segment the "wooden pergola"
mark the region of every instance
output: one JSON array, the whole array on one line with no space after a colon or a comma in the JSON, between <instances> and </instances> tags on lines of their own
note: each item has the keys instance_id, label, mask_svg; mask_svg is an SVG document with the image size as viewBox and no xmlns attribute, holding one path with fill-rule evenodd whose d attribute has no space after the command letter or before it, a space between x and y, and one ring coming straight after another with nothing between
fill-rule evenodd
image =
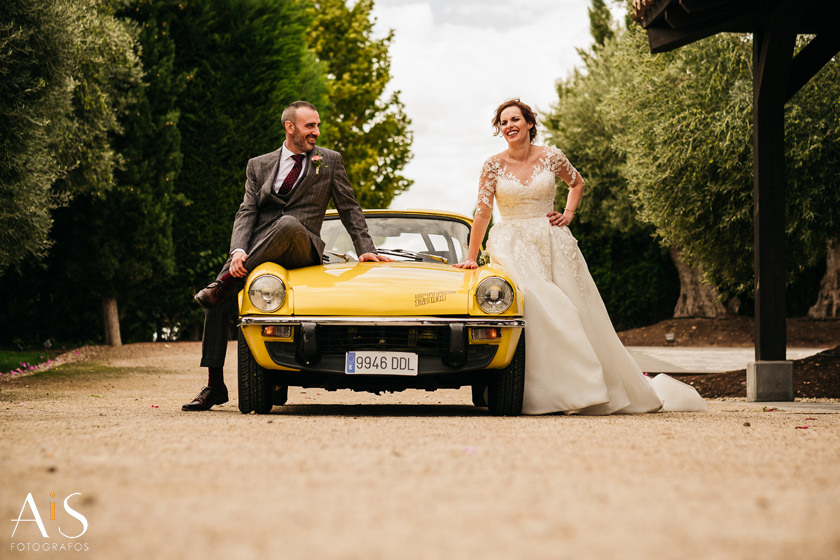
<instances>
[{"instance_id":1,"label":"wooden pergola","mask_svg":"<svg viewBox=\"0 0 840 560\"><path fill-rule=\"evenodd\" d=\"M666 52L722 32L753 34L753 71L754 93L753 122L754 174L755 312L755 361L747 366L747 398L752 401L793 400L792 362L786 361L785 287L785 253L784 104L840 51L840 0L635 0L632 17L647 31L651 53ZM794 46L798 35L813 35L807 46L794 55Z\"/></svg>"}]
</instances>

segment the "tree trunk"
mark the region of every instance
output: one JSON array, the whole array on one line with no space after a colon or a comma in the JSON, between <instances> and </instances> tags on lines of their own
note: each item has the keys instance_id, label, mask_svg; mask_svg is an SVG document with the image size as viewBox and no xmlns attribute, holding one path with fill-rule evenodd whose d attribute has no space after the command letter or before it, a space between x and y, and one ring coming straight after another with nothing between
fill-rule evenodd
<instances>
[{"instance_id":1,"label":"tree trunk","mask_svg":"<svg viewBox=\"0 0 840 560\"><path fill-rule=\"evenodd\" d=\"M682 259L680 250L672 246L669 251L678 273L680 281L680 294L674 312L674 318L691 317L701 317L714 318L728 315L727 309L719 300L719 294L715 286L704 281L702 271L698 268L688 266Z\"/></svg>"},{"instance_id":2,"label":"tree trunk","mask_svg":"<svg viewBox=\"0 0 840 560\"><path fill-rule=\"evenodd\" d=\"M836 240L829 240L827 244L826 271L821 283L820 290L817 301L808 311L808 317L816 319L835 319L840 318L840 241Z\"/></svg>"},{"instance_id":3,"label":"tree trunk","mask_svg":"<svg viewBox=\"0 0 840 560\"><path fill-rule=\"evenodd\" d=\"M112 346L122 346L117 301L114 296L103 296L102 301L102 308L105 337L105 344Z\"/></svg>"}]
</instances>

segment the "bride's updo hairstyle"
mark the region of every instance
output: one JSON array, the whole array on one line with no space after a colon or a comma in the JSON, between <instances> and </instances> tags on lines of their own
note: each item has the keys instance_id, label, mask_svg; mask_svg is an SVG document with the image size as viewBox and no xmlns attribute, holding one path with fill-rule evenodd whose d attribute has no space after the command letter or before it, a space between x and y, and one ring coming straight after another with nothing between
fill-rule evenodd
<instances>
[{"instance_id":1,"label":"bride's updo hairstyle","mask_svg":"<svg viewBox=\"0 0 840 560\"><path fill-rule=\"evenodd\" d=\"M521 111L524 118L527 122L533 125L530 130L530 142L533 143L537 135L537 122L536 113L526 104L518 98L514 98L504 102L496 109L494 117L491 122L494 130L494 136L500 134L501 130L501 114L506 108L514 106L518 107Z\"/></svg>"}]
</instances>

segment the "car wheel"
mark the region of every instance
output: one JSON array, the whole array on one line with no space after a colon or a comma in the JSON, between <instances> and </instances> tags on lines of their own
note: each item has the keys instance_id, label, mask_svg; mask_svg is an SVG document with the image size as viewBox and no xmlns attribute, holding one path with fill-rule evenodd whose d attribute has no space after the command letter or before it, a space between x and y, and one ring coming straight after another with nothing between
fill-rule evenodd
<instances>
[{"instance_id":1,"label":"car wheel","mask_svg":"<svg viewBox=\"0 0 840 560\"><path fill-rule=\"evenodd\" d=\"M513 359L507 367L491 376L488 385L487 404L490 414L498 416L517 416L521 414L524 390L525 368L525 336L522 332Z\"/></svg>"},{"instance_id":2,"label":"car wheel","mask_svg":"<svg viewBox=\"0 0 840 560\"><path fill-rule=\"evenodd\" d=\"M487 392L488 386L486 382L480 382L475 384L471 386L472 392L472 401L475 407L488 407L487 398Z\"/></svg>"},{"instance_id":3,"label":"car wheel","mask_svg":"<svg viewBox=\"0 0 840 560\"><path fill-rule=\"evenodd\" d=\"M274 388L272 400L273 404L279 406L283 405L287 402L288 396L288 387L276 385Z\"/></svg>"},{"instance_id":4,"label":"car wheel","mask_svg":"<svg viewBox=\"0 0 840 560\"><path fill-rule=\"evenodd\" d=\"M273 404L274 385L271 381L271 373L257 364L240 328L238 335L238 405L241 412L247 414L253 411L259 414L265 414L271 411Z\"/></svg>"}]
</instances>

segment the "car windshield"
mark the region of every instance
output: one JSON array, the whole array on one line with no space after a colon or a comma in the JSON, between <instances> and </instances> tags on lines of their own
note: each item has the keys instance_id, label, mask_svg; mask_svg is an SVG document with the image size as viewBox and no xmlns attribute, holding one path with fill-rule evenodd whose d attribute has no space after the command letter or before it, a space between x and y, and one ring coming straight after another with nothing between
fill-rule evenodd
<instances>
[{"instance_id":1,"label":"car windshield","mask_svg":"<svg viewBox=\"0 0 840 560\"><path fill-rule=\"evenodd\" d=\"M469 226L463 221L435 216L424 217L414 216L384 216L368 215L366 221L370 235L379 252L398 260L451 263L460 262L467 253L468 246ZM337 216L326 217L320 235L326 244L324 262L344 262L357 259L352 240Z\"/></svg>"}]
</instances>

